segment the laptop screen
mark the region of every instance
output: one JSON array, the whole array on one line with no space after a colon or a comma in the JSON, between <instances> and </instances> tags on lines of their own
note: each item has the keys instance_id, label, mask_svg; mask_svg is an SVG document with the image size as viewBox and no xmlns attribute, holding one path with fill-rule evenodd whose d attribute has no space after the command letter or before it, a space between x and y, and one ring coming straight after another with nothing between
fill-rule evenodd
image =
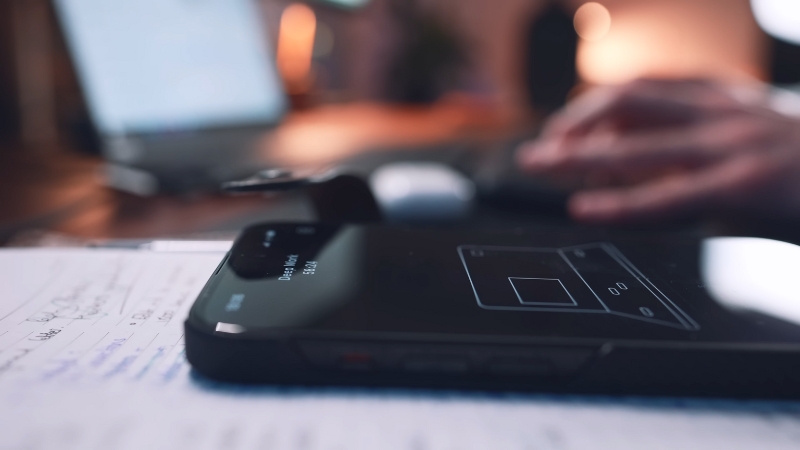
<instances>
[{"instance_id":1,"label":"laptop screen","mask_svg":"<svg viewBox=\"0 0 800 450\"><path fill-rule=\"evenodd\" d=\"M280 119L286 106L286 101L262 24L259 7L251 0L54 0L94 122L102 134L114 136L129 134L193 130L197 129L274 123Z\"/></svg>"}]
</instances>

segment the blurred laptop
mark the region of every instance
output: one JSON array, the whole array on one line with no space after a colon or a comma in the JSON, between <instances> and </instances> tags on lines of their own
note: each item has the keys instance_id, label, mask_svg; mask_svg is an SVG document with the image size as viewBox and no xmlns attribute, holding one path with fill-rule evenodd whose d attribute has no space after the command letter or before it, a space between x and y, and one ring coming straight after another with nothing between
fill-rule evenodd
<instances>
[{"instance_id":1,"label":"blurred laptop","mask_svg":"<svg viewBox=\"0 0 800 450\"><path fill-rule=\"evenodd\" d=\"M258 168L253 144L264 131L278 123L285 114L287 102L263 25L261 10L255 0L53 0L93 122L101 137L104 154L108 162L108 181L114 187L142 195L165 191L184 191L201 187L216 186L218 182L247 175Z\"/></svg>"}]
</instances>

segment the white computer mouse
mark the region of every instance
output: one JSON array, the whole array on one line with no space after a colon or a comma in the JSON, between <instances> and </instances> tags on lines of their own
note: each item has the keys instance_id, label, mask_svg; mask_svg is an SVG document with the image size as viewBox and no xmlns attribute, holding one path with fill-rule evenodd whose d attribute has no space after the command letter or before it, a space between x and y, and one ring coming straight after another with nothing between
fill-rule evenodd
<instances>
[{"instance_id":1,"label":"white computer mouse","mask_svg":"<svg viewBox=\"0 0 800 450\"><path fill-rule=\"evenodd\" d=\"M392 222L436 222L456 220L468 215L475 196L475 184L462 174L445 164L429 162L403 162L386 164L374 171L368 180L375 198L386 220Z\"/></svg>"}]
</instances>

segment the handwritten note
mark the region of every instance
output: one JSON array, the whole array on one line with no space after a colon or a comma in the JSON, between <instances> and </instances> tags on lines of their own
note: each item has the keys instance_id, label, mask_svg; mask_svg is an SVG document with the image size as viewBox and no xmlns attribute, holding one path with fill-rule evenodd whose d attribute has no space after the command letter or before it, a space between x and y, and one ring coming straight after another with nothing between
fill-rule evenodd
<instances>
[{"instance_id":1,"label":"handwritten note","mask_svg":"<svg viewBox=\"0 0 800 450\"><path fill-rule=\"evenodd\" d=\"M535 396L491 396L460 393L243 387L215 384L192 373L185 360L181 324L193 300L222 257L222 253L169 253L114 250L1 250L0 259L0 449L184 449L392 449L417 450L496 449L542 450L663 448L800 449L800 407L796 404L594 399Z\"/></svg>"},{"instance_id":2,"label":"handwritten note","mask_svg":"<svg viewBox=\"0 0 800 450\"><path fill-rule=\"evenodd\" d=\"M221 254L170 254L150 252L89 250L81 251L17 251L5 251L0 258L0 267L7 268L0 291L0 381L7 384L13 380L31 383L52 380L66 380L90 384L120 380L130 381L174 377L183 370L182 321L195 297L221 258Z\"/></svg>"}]
</instances>

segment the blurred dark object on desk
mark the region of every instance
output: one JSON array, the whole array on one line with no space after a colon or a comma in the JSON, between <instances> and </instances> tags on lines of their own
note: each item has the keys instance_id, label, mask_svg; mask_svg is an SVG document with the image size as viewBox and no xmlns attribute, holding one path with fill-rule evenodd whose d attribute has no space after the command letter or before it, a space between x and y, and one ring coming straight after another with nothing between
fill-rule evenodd
<instances>
[{"instance_id":1,"label":"blurred dark object on desk","mask_svg":"<svg viewBox=\"0 0 800 450\"><path fill-rule=\"evenodd\" d=\"M800 83L800 45L777 38L771 38L771 43L770 76L772 82L779 85L795 85Z\"/></svg>"},{"instance_id":2,"label":"blurred dark object on desk","mask_svg":"<svg viewBox=\"0 0 800 450\"><path fill-rule=\"evenodd\" d=\"M535 137L537 133L528 134L502 140L493 144L490 149L477 157L472 175L477 188L478 199L487 206L523 214L544 215L567 219L566 202L571 190L560 187L545 179L530 176L519 169L516 159L517 149L522 142Z\"/></svg>"},{"instance_id":3,"label":"blurred dark object on desk","mask_svg":"<svg viewBox=\"0 0 800 450\"><path fill-rule=\"evenodd\" d=\"M578 37L573 26L572 16L561 4L553 2L531 23L527 37L527 52L525 60L525 72L530 104L534 109L544 113L549 113L565 105L569 94L577 80L575 61L578 41Z\"/></svg>"},{"instance_id":4,"label":"blurred dark object on desk","mask_svg":"<svg viewBox=\"0 0 800 450\"><path fill-rule=\"evenodd\" d=\"M401 43L394 60L389 64L386 80L386 95L389 100L402 103L432 103L444 94L459 88L459 77L469 63L463 39L459 37L450 25L441 18L421 10L418 0L391 0L390 7L392 14L399 27L399 39Z\"/></svg>"}]
</instances>

